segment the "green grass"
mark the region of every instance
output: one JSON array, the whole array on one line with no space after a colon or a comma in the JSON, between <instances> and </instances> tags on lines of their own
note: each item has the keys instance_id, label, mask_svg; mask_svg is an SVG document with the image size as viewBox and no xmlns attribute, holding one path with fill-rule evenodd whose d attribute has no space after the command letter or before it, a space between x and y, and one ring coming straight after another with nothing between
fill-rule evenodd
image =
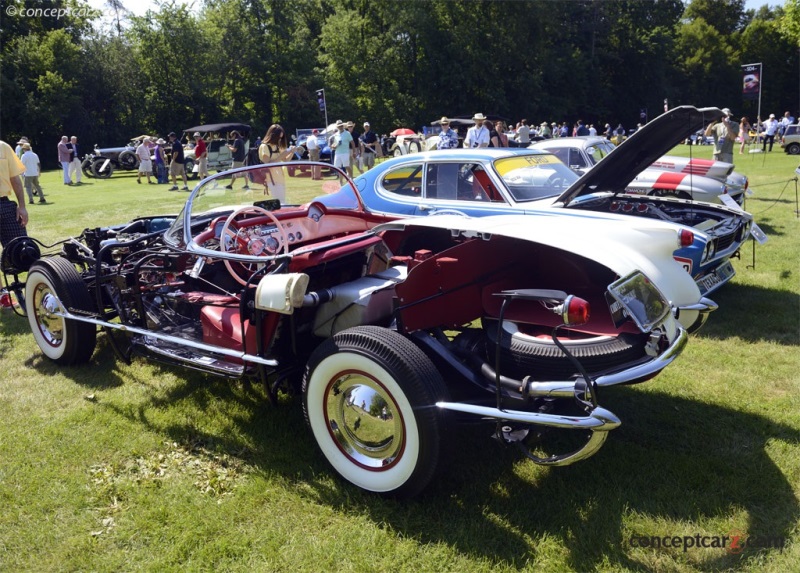
<instances>
[{"instance_id":1,"label":"green grass","mask_svg":"<svg viewBox=\"0 0 800 573\"><path fill-rule=\"evenodd\" d=\"M771 239L757 250L753 269L751 244L744 248L734 281L711 296L720 306L677 362L648 384L602 392L601 401L624 421L594 458L566 468L536 467L475 429L464 428L447 469L421 499L403 503L366 494L336 479L315 450L296 398L284 398L279 407L271 407L260 390L138 360L129 366L117 360L103 337L89 366L59 369L43 358L33 341L26 321L5 310L0 315L0 571L579 571L796 571L800 560L800 351L799 220L796 216L794 171L798 161L777 150L771 154L737 156L737 170L749 174L755 194L746 204ZM187 194L166 192L167 186L136 185L134 175L123 174L77 187L64 187L56 171L41 177L50 205L31 205L29 232L47 242L80 232L84 227L123 222L135 215L178 212ZM788 545L782 550L747 548L739 555L713 548L643 548L630 545L632 536L723 536L732 532L785 537ZM690 150L710 158L710 146Z\"/></svg>"}]
</instances>

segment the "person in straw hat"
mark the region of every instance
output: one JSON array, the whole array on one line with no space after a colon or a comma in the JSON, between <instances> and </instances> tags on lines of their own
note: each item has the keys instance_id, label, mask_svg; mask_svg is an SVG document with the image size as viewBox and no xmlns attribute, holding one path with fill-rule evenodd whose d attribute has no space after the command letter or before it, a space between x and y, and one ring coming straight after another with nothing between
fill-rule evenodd
<instances>
[{"instance_id":1,"label":"person in straw hat","mask_svg":"<svg viewBox=\"0 0 800 573\"><path fill-rule=\"evenodd\" d=\"M457 132L450 127L450 120L446 117L442 117L440 121L441 129L439 136L439 141L437 145L437 149L454 149L458 147L458 137Z\"/></svg>"},{"instance_id":2,"label":"person in straw hat","mask_svg":"<svg viewBox=\"0 0 800 573\"><path fill-rule=\"evenodd\" d=\"M490 140L490 130L483 124L488 119L481 113L476 113L472 118L475 123L475 125L468 130L467 135L464 141L464 148L484 148L489 146Z\"/></svg>"}]
</instances>

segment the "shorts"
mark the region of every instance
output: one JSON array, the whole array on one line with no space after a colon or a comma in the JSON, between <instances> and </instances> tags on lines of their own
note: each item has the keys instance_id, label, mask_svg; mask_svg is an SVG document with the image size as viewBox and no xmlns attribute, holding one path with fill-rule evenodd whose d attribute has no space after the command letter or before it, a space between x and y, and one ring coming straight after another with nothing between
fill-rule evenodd
<instances>
[{"instance_id":1,"label":"shorts","mask_svg":"<svg viewBox=\"0 0 800 573\"><path fill-rule=\"evenodd\" d=\"M338 153L334 154L334 166L336 167L345 168L350 166L350 153L349 152L341 154Z\"/></svg>"},{"instance_id":2,"label":"shorts","mask_svg":"<svg viewBox=\"0 0 800 573\"><path fill-rule=\"evenodd\" d=\"M141 160L138 170L138 173L145 174L149 174L153 172L152 160Z\"/></svg>"},{"instance_id":3,"label":"shorts","mask_svg":"<svg viewBox=\"0 0 800 573\"><path fill-rule=\"evenodd\" d=\"M244 161L233 161L232 163L232 167L233 169L243 167L244 165Z\"/></svg>"},{"instance_id":4,"label":"shorts","mask_svg":"<svg viewBox=\"0 0 800 573\"><path fill-rule=\"evenodd\" d=\"M169 171L171 175L178 175L185 174L185 170L184 163L173 161L170 164Z\"/></svg>"},{"instance_id":5,"label":"shorts","mask_svg":"<svg viewBox=\"0 0 800 573\"><path fill-rule=\"evenodd\" d=\"M204 174L208 175L207 162L207 157L205 156L203 157L198 159L197 161L198 169L198 173Z\"/></svg>"},{"instance_id":6,"label":"shorts","mask_svg":"<svg viewBox=\"0 0 800 573\"><path fill-rule=\"evenodd\" d=\"M320 152L319 148L314 148L316 149L309 149L308 151L310 160L315 161L319 161L320 159Z\"/></svg>"}]
</instances>

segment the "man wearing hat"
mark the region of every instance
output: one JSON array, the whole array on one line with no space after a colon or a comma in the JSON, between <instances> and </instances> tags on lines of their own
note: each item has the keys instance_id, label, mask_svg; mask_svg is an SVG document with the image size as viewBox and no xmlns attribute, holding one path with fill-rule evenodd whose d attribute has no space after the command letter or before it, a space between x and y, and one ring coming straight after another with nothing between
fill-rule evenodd
<instances>
[{"instance_id":1,"label":"man wearing hat","mask_svg":"<svg viewBox=\"0 0 800 573\"><path fill-rule=\"evenodd\" d=\"M135 154L139 160L139 164L137 174L137 184L141 184L141 180L142 174L146 176L148 184L153 184L151 177L153 169L153 166L151 158L151 137L144 137L135 150Z\"/></svg>"},{"instance_id":2,"label":"man wearing hat","mask_svg":"<svg viewBox=\"0 0 800 573\"><path fill-rule=\"evenodd\" d=\"M198 175L201 180L209 176L207 165L208 154L207 151L207 146L200 133L196 132L192 135L195 142L194 151L198 166Z\"/></svg>"},{"instance_id":3,"label":"man wearing hat","mask_svg":"<svg viewBox=\"0 0 800 573\"><path fill-rule=\"evenodd\" d=\"M712 135L715 145L713 156L714 160L733 163L733 146L739 131L738 123L730 120L732 113L729 108L723 108L722 111L724 115L721 121L710 124L705 131L706 136Z\"/></svg>"},{"instance_id":4,"label":"man wearing hat","mask_svg":"<svg viewBox=\"0 0 800 573\"><path fill-rule=\"evenodd\" d=\"M371 127L369 122L363 122L364 133L360 136L361 152L361 158L362 166L365 171L374 167L376 153L377 153L376 149L378 144L378 140L376 134L371 131Z\"/></svg>"},{"instance_id":5,"label":"man wearing hat","mask_svg":"<svg viewBox=\"0 0 800 573\"><path fill-rule=\"evenodd\" d=\"M770 114L769 118L764 125L764 137L762 151L766 151L767 142L769 141L769 151L771 152L773 147L775 136L776 135L780 124L777 120L775 114Z\"/></svg>"},{"instance_id":6,"label":"man wearing hat","mask_svg":"<svg viewBox=\"0 0 800 573\"><path fill-rule=\"evenodd\" d=\"M332 138L331 149L334 149L334 166L345 169L348 175L352 178L352 167L350 162L352 137L349 131L345 130L345 123L338 119L336 123L337 132Z\"/></svg>"},{"instance_id":7,"label":"man wearing hat","mask_svg":"<svg viewBox=\"0 0 800 573\"><path fill-rule=\"evenodd\" d=\"M442 117L440 121L441 129L439 136L439 141L436 148L440 150L447 149L456 149L458 146L458 137L457 132L450 127L450 120L446 117Z\"/></svg>"},{"instance_id":8,"label":"man wearing hat","mask_svg":"<svg viewBox=\"0 0 800 573\"><path fill-rule=\"evenodd\" d=\"M490 138L490 131L484 126L484 122L488 119L481 113L476 113L472 118L475 123L475 125L468 130L467 135L464 141L464 148L484 148L489 146Z\"/></svg>"},{"instance_id":9,"label":"man wearing hat","mask_svg":"<svg viewBox=\"0 0 800 573\"><path fill-rule=\"evenodd\" d=\"M34 195L39 195L39 203L46 203L45 197L39 182L39 178L41 171L40 159L37 154L33 152L30 144L26 142L22 144L22 155L20 159L25 168L24 177L24 185L30 204L34 203Z\"/></svg>"},{"instance_id":10,"label":"man wearing hat","mask_svg":"<svg viewBox=\"0 0 800 573\"><path fill-rule=\"evenodd\" d=\"M0 140L0 243L4 248L14 238L27 235L25 230L28 220L28 214L25 206L22 183L19 176L25 171L25 167L10 145Z\"/></svg>"},{"instance_id":11,"label":"man wearing hat","mask_svg":"<svg viewBox=\"0 0 800 573\"><path fill-rule=\"evenodd\" d=\"M168 136L170 143L172 152L169 170L173 184L169 191L178 191L177 180L177 176L181 174L184 184L182 190L189 191L186 173L184 164L185 160L183 145L174 132L170 132Z\"/></svg>"}]
</instances>

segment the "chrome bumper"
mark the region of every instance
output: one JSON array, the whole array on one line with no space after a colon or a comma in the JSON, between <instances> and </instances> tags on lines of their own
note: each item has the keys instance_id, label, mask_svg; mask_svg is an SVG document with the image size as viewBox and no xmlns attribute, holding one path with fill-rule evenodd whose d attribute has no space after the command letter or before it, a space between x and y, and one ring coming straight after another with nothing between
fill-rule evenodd
<instances>
[{"instance_id":1,"label":"chrome bumper","mask_svg":"<svg viewBox=\"0 0 800 573\"><path fill-rule=\"evenodd\" d=\"M717 310L718 306L715 302L703 296L699 302L691 305L679 307L677 317L681 324L689 334L697 331L703 326L711 312ZM685 324L679 316L688 312L697 312L697 318L690 324Z\"/></svg>"}]
</instances>

